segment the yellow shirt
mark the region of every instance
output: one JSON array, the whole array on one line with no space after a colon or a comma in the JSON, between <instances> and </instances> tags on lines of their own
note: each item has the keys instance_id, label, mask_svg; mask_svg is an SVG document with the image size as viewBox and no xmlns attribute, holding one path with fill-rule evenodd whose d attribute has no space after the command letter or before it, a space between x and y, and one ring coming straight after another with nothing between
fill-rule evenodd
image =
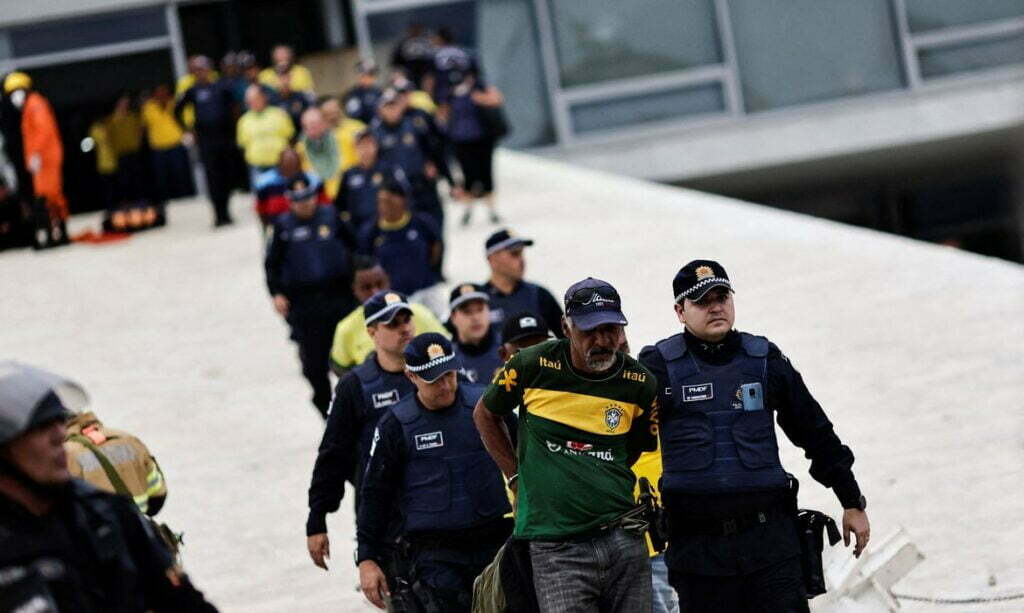
<instances>
[{"instance_id":1,"label":"yellow shirt","mask_svg":"<svg viewBox=\"0 0 1024 613\"><path fill-rule=\"evenodd\" d=\"M315 90L315 85L311 74L308 69L301 65L294 64L289 71L291 79L290 84L291 90L301 92L311 92ZM277 73L273 67L269 67L262 70L258 76L258 81L278 91L280 85Z\"/></svg>"},{"instance_id":2,"label":"yellow shirt","mask_svg":"<svg viewBox=\"0 0 1024 613\"><path fill-rule=\"evenodd\" d=\"M117 171L118 165L118 159L117 154L111 143L107 127L105 121L95 121L90 127L89 137L93 139L96 155L97 172L102 175L108 175L113 174Z\"/></svg>"},{"instance_id":3,"label":"yellow shirt","mask_svg":"<svg viewBox=\"0 0 1024 613\"><path fill-rule=\"evenodd\" d=\"M637 478L637 482L634 488L634 495L638 500L640 495L639 482L640 477L646 477L650 483L656 497L660 498L660 493L658 490L658 484L663 472L663 468L659 438L658 447L654 451L642 453L636 462L632 467L632 469ZM650 538L645 535L646 541L648 545L649 555L652 557L658 554L656 553L651 545Z\"/></svg>"},{"instance_id":4,"label":"yellow shirt","mask_svg":"<svg viewBox=\"0 0 1024 613\"><path fill-rule=\"evenodd\" d=\"M248 110L239 120L237 126L237 143L244 150L246 162L252 166L275 166L281 153L287 147L295 130L291 119L286 112L276 106L269 106L260 111Z\"/></svg>"},{"instance_id":5,"label":"yellow shirt","mask_svg":"<svg viewBox=\"0 0 1024 613\"><path fill-rule=\"evenodd\" d=\"M355 136L367 126L364 123L355 119L344 117L339 126L334 132L339 146L341 173L358 164L359 160L355 147Z\"/></svg>"},{"instance_id":6,"label":"yellow shirt","mask_svg":"<svg viewBox=\"0 0 1024 613\"><path fill-rule=\"evenodd\" d=\"M145 125L147 138L151 149L156 150L168 150L181 144L183 133L173 114L174 102L170 101L165 105L161 105L158 101L151 99L145 102L142 107L142 120Z\"/></svg>"},{"instance_id":7,"label":"yellow shirt","mask_svg":"<svg viewBox=\"0 0 1024 613\"><path fill-rule=\"evenodd\" d=\"M330 356L333 363L344 369L350 369L362 363L366 357L374 348L373 342L366 331L364 311L360 306L339 322L336 328ZM428 332L437 332L448 338L450 334L426 306L416 303L410 303L416 335Z\"/></svg>"},{"instance_id":8,"label":"yellow shirt","mask_svg":"<svg viewBox=\"0 0 1024 613\"><path fill-rule=\"evenodd\" d=\"M191 73L187 73L177 80L175 88L175 93L176 97L180 97L190 88L195 84L195 77ZM190 104L182 108L182 119L186 127L190 129L193 127L195 118L194 113L194 105ZM211 81L215 81L220 77L216 71L210 71L210 77Z\"/></svg>"},{"instance_id":9,"label":"yellow shirt","mask_svg":"<svg viewBox=\"0 0 1024 613\"><path fill-rule=\"evenodd\" d=\"M431 114L435 113L437 106L431 97L427 92L420 90L414 90L409 95L409 106L423 110Z\"/></svg>"},{"instance_id":10,"label":"yellow shirt","mask_svg":"<svg viewBox=\"0 0 1024 613\"><path fill-rule=\"evenodd\" d=\"M128 112L122 115L114 114L110 115L106 122L109 138L114 151L119 155L132 154L138 152L142 145L143 127L141 119L137 113Z\"/></svg>"}]
</instances>

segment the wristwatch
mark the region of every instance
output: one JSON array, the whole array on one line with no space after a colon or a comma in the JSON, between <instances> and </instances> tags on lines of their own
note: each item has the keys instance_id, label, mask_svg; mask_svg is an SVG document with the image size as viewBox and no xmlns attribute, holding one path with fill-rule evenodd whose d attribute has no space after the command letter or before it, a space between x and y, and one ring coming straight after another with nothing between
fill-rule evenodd
<instances>
[{"instance_id":1,"label":"wristwatch","mask_svg":"<svg viewBox=\"0 0 1024 613\"><path fill-rule=\"evenodd\" d=\"M867 502L866 497L862 494L859 498L858 502L856 506L852 507L862 511L866 510Z\"/></svg>"}]
</instances>

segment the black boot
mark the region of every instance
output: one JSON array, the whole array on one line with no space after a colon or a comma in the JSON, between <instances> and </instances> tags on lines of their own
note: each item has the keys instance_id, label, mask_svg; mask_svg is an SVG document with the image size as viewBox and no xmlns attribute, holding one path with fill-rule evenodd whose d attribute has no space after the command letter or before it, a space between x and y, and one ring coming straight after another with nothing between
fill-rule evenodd
<instances>
[{"instance_id":1,"label":"black boot","mask_svg":"<svg viewBox=\"0 0 1024 613\"><path fill-rule=\"evenodd\" d=\"M49 212L46 206L44 199L40 198L32 202L30 206L30 216L32 224L32 246L34 250L41 250L51 247L50 224Z\"/></svg>"}]
</instances>

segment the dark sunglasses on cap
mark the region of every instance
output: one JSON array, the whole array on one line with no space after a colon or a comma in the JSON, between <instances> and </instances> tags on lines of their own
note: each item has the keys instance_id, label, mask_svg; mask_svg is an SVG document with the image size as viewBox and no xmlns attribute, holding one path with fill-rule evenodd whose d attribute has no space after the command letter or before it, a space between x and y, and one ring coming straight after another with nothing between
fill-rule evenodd
<instances>
[{"instance_id":1,"label":"dark sunglasses on cap","mask_svg":"<svg viewBox=\"0 0 1024 613\"><path fill-rule=\"evenodd\" d=\"M607 286L592 288L581 288L572 294L567 302L567 306L585 307L594 304L599 304L604 301L609 301L620 302L620 297L616 290Z\"/></svg>"}]
</instances>

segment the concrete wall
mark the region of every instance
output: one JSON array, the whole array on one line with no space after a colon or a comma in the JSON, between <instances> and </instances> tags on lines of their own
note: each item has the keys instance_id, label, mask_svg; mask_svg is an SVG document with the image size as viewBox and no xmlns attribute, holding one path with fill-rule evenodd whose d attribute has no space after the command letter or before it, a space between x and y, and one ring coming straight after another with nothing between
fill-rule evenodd
<instances>
[{"instance_id":1,"label":"concrete wall","mask_svg":"<svg viewBox=\"0 0 1024 613\"><path fill-rule=\"evenodd\" d=\"M653 126L618 136L588 139L576 145L544 150L540 154L589 167L657 181L680 181L822 158L881 150L894 147L1024 125L1024 73L1018 71L997 79L960 81L954 86L938 86L912 93L904 91L858 99L759 114L697 126Z\"/></svg>"}]
</instances>

